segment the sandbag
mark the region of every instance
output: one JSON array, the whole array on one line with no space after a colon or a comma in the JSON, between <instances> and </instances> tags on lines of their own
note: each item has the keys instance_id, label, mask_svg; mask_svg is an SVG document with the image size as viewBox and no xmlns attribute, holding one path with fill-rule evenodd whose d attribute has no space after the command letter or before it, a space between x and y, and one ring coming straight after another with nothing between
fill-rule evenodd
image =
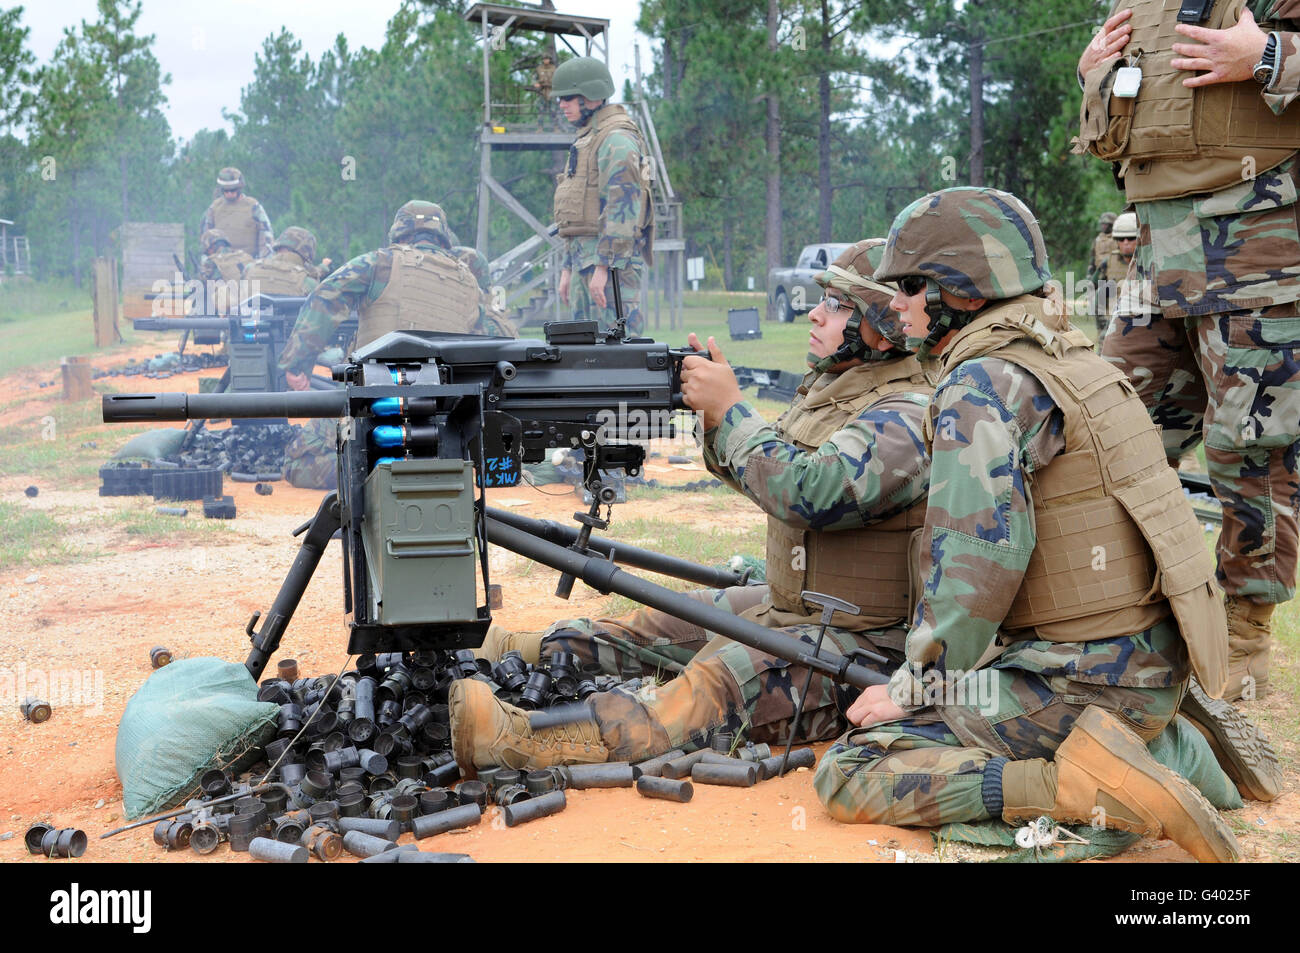
<instances>
[{"instance_id":1,"label":"sandbag","mask_svg":"<svg viewBox=\"0 0 1300 953\"><path fill-rule=\"evenodd\" d=\"M145 432L132 438L113 455L112 459L163 459L173 456L179 452L187 432L185 429L163 428Z\"/></svg>"},{"instance_id":2,"label":"sandbag","mask_svg":"<svg viewBox=\"0 0 1300 953\"><path fill-rule=\"evenodd\" d=\"M114 764L122 785L125 817L133 819L166 809L197 790L198 778L210 768L225 768L275 736L279 705L256 701L257 688L245 665L212 658L181 659L155 671L128 702L117 733Z\"/></svg>"}]
</instances>

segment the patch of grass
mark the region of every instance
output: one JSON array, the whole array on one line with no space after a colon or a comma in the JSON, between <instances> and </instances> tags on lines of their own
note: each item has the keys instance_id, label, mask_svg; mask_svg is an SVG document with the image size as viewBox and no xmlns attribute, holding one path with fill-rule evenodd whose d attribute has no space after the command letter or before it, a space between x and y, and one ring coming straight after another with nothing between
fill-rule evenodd
<instances>
[{"instance_id":1,"label":"patch of grass","mask_svg":"<svg viewBox=\"0 0 1300 953\"><path fill-rule=\"evenodd\" d=\"M5 527L0 539L0 571L16 568L51 564L72 561L80 555L68 545L65 536L68 528L44 511L30 509L22 505L0 501L0 524Z\"/></svg>"},{"instance_id":2,"label":"patch of grass","mask_svg":"<svg viewBox=\"0 0 1300 953\"><path fill-rule=\"evenodd\" d=\"M22 318L76 311L89 307L91 292L89 282L79 290L70 279L54 281L38 282L28 277L19 276L0 282L0 325L11 323Z\"/></svg>"},{"instance_id":3,"label":"patch of grass","mask_svg":"<svg viewBox=\"0 0 1300 953\"><path fill-rule=\"evenodd\" d=\"M130 321L119 318L118 326L124 340L121 344L105 349L95 349L91 305L87 288L80 298L59 299L62 306L28 313L10 312L0 300L0 338L0 375L6 375L20 369L57 362L63 356L111 352L137 341Z\"/></svg>"},{"instance_id":4,"label":"patch of grass","mask_svg":"<svg viewBox=\"0 0 1300 953\"><path fill-rule=\"evenodd\" d=\"M666 519L627 518L615 521L604 538L623 541L641 548L676 556L709 566L723 565L735 552L762 553L764 545L765 527L760 525L733 532L717 527L703 534L698 526ZM673 591L684 591L699 588L699 584L634 568L636 574ZM603 615L620 615L640 608L640 604L617 594L609 596L601 611Z\"/></svg>"},{"instance_id":5,"label":"patch of grass","mask_svg":"<svg viewBox=\"0 0 1300 953\"><path fill-rule=\"evenodd\" d=\"M113 511L110 521L129 536L160 537L174 537L178 534L205 537L231 536L232 531L227 521L202 519L202 503L194 501L161 501L148 503L146 508L127 507ZM189 509L189 515L184 517L156 513L156 506L163 506Z\"/></svg>"}]
</instances>

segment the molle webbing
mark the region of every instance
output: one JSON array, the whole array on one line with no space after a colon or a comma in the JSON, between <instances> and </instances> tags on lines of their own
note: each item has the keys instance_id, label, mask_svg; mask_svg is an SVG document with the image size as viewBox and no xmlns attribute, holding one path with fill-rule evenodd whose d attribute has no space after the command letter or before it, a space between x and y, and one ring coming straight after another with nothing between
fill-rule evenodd
<instances>
[{"instance_id":1,"label":"molle webbing","mask_svg":"<svg viewBox=\"0 0 1300 953\"><path fill-rule=\"evenodd\" d=\"M213 227L223 232L229 242L232 249L244 251L254 258L259 253L258 242L259 227L253 216L253 209L256 203L251 197L241 194L234 202L228 202L222 197L217 199L212 203Z\"/></svg>"},{"instance_id":2,"label":"molle webbing","mask_svg":"<svg viewBox=\"0 0 1300 953\"><path fill-rule=\"evenodd\" d=\"M446 255L408 245L389 245L392 263L389 281L378 298L361 309L356 348L361 347L392 331L401 330L443 331L453 333L473 333L479 318L480 291L477 282L463 263Z\"/></svg>"}]
</instances>

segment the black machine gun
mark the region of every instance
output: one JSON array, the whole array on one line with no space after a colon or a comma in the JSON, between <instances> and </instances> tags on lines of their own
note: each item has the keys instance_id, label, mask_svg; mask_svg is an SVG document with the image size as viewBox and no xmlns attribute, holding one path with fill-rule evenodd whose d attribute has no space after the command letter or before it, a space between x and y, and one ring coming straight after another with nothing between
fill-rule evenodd
<instances>
[{"instance_id":1,"label":"black machine gun","mask_svg":"<svg viewBox=\"0 0 1300 953\"><path fill-rule=\"evenodd\" d=\"M338 432L339 491L327 494L314 518L294 533L306 537L260 631L256 612L245 628L254 646L245 664L256 680L274 652L331 537L342 530L344 599L352 653L463 649L481 645L490 622L487 543L494 543L567 573L556 593L566 596L575 577L603 592L616 591L775 655L807 662L859 688L882 680L873 671L840 657L809 659L804 643L629 574L614 564L618 560L720 588L744 582L740 575L605 541L589 541L590 531L608 525L597 513L614 499L601 474L608 469L638 473L650 439L674 435L674 412L681 408L680 367L687 353L653 341L599 333L595 321L548 323L545 340L477 337L423 332L393 332L353 353L352 361L332 369L343 390L247 394L116 394L103 397L103 419L108 422L255 417L344 417ZM567 548L541 538L556 527L495 513L486 506L484 488L517 485L524 462L536 462L560 446L584 450L584 482L594 500Z\"/></svg>"}]
</instances>

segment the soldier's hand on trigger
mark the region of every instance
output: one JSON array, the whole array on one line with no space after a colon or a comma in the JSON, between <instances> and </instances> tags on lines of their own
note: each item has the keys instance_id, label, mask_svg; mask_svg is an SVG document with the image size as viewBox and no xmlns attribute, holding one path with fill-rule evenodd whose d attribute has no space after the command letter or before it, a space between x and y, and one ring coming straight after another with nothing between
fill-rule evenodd
<instances>
[{"instance_id":1,"label":"soldier's hand on trigger","mask_svg":"<svg viewBox=\"0 0 1300 953\"><path fill-rule=\"evenodd\" d=\"M1250 10L1243 9L1238 22L1229 29L1214 30L1184 23L1176 24L1176 30L1197 43L1173 43L1172 50L1183 58L1173 58L1169 64L1176 69L1205 72L1182 80L1185 87L1196 87L1228 82L1236 82L1253 78L1254 68L1262 57L1268 36L1257 24Z\"/></svg>"},{"instance_id":2,"label":"soldier's hand on trigger","mask_svg":"<svg viewBox=\"0 0 1300 953\"><path fill-rule=\"evenodd\" d=\"M713 429L721 422L727 410L743 400L735 374L718 347L713 337L709 337L707 350L711 358L688 356L684 359L681 377L683 399L686 405L698 413L706 430ZM697 351L704 350L696 334L690 333L688 340L689 347Z\"/></svg>"},{"instance_id":3,"label":"soldier's hand on trigger","mask_svg":"<svg viewBox=\"0 0 1300 953\"><path fill-rule=\"evenodd\" d=\"M561 273L558 288L558 292L561 302L567 306L569 303L569 293L572 271L568 268L564 268Z\"/></svg>"},{"instance_id":4,"label":"soldier's hand on trigger","mask_svg":"<svg viewBox=\"0 0 1300 953\"><path fill-rule=\"evenodd\" d=\"M888 693L888 685L873 685L866 688L850 706L845 713L847 720L854 725L865 727L884 722L893 721L906 716L907 712L892 702Z\"/></svg>"},{"instance_id":5,"label":"soldier's hand on trigger","mask_svg":"<svg viewBox=\"0 0 1300 953\"><path fill-rule=\"evenodd\" d=\"M1127 22L1132 13L1132 9L1126 9L1107 19L1099 31L1088 44L1078 63L1078 75L1085 79L1089 72L1098 66L1112 61L1118 57L1131 36L1132 29L1131 24Z\"/></svg>"},{"instance_id":6,"label":"soldier's hand on trigger","mask_svg":"<svg viewBox=\"0 0 1300 953\"><path fill-rule=\"evenodd\" d=\"M296 391L303 391L308 390L310 382L307 374L303 373L297 373L290 371L286 371L285 376L286 382L290 389Z\"/></svg>"}]
</instances>

